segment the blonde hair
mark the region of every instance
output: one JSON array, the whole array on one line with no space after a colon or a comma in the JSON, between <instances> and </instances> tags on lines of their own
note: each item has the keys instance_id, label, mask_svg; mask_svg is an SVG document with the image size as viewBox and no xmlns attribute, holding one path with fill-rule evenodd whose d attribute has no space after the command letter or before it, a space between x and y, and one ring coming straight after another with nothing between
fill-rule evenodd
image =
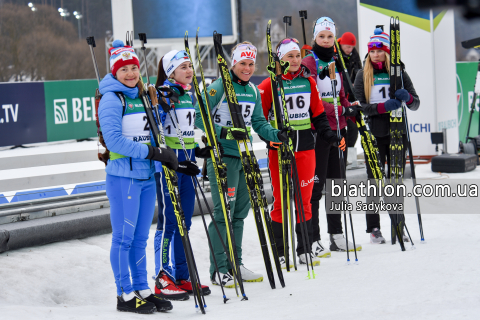
<instances>
[{"instance_id":1,"label":"blonde hair","mask_svg":"<svg viewBox=\"0 0 480 320\"><path fill-rule=\"evenodd\" d=\"M234 52L239 45L246 44L251 45L255 47L251 42L247 41L243 41L243 42L236 44L231 50L230 57L233 61L233 56ZM255 70L253 71L257 71L257 66L256 62L254 62L255 64ZM233 70L233 66L234 67L233 65L230 69L231 70Z\"/></svg>"},{"instance_id":2,"label":"blonde hair","mask_svg":"<svg viewBox=\"0 0 480 320\"><path fill-rule=\"evenodd\" d=\"M373 71L374 69L370 58L370 54L368 54L366 59L365 64L363 71L364 89L364 91L367 103L369 103L370 102L371 90L374 80ZM390 66L390 56L389 54L385 52L385 67L387 71L387 74L389 74Z\"/></svg>"}]
</instances>

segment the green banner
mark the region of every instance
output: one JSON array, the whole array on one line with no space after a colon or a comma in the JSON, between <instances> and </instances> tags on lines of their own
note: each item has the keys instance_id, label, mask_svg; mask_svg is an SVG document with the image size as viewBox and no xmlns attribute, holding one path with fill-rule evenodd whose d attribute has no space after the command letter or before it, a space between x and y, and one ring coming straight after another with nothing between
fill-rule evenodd
<instances>
[{"instance_id":1,"label":"green banner","mask_svg":"<svg viewBox=\"0 0 480 320\"><path fill-rule=\"evenodd\" d=\"M75 80L71 81L53 81L44 83L47 132L47 142L72 139L82 139L96 137L97 133L95 113L95 91L98 86L97 80Z\"/></svg>"},{"instance_id":2,"label":"green banner","mask_svg":"<svg viewBox=\"0 0 480 320\"><path fill-rule=\"evenodd\" d=\"M460 141L465 142L470 115L470 110L473 99L475 82L478 66L478 62L457 62L456 66L457 78L457 97L458 107L459 137ZM475 105L475 112L473 113L469 135L472 137L479 135L479 97L477 97Z\"/></svg>"}]
</instances>

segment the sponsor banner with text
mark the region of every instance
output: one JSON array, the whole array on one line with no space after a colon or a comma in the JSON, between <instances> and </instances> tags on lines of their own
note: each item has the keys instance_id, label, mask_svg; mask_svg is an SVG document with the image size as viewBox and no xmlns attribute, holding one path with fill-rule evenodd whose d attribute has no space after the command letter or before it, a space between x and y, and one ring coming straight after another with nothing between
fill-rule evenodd
<instances>
[{"instance_id":1,"label":"sponsor banner with text","mask_svg":"<svg viewBox=\"0 0 480 320\"><path fill-rule=\"evenodd\" d=\"M0 146L12 146L46 141L45 105L44 92L44 84L40 82L31 82L27 83L0 83Z\"/></svg>"},{"instance_id":2,"label":"sponsor banner with text","mask_svg":"<svg viewBox=\"0 0 480 320\"><path fill-rule=\"evenodd\" d=\"M97 133L95 111L95 91L98 86L97 81L93 80L75 80L71 81L53 81L44 83L45 89L45 106L47 133L47 141L55 141L73 139L83 139L92 137L96 137Z\"/></svg>"}]
</instances>

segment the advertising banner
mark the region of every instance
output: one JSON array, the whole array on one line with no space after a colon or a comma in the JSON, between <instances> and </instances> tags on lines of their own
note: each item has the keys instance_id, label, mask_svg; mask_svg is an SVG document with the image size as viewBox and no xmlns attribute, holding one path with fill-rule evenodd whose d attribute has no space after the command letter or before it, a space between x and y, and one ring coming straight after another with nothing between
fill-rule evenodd
<instances>
[{"instance_id":1,"label":"advertising banner","mask_svg":"<svg viewBox=\"0 0 480 320\"><path fill-rule=\"evenodd\" d=\"M47 134L47 142L72 139L83 139L97 136L97 130L95 120L95 91L98 86L97 80L74 80L70 81L53 81L44 83L45 89L45 107Z\"/></svg>"},{"instance_id":2,"label":"advertising banner","mask_svg":"<svg viewBox=\"0 0 480 320\"><path fill-rule=\"evenodd\" d=\"M11 146L32 143L42 142L46 141L45 105L44 90L44 84L40 82L35 83L4 83L0 84L0 146Z\"/></svg>"},{"instance_id":3,"label":"advertising banner","mask_svg":"<svg viewBox=\"0 0 480 320\"><path fill-rule=\"evenodd\" d=\"M457 78L457 91L458 113L459 135L460 141L465 142L470 114L470 111L473 99L475 82L478 66L478 62L457 62L456 66ZM469 136L474 137L479 135L479 100L477 97L475 104L475 110L472 116L472 118Z\"/></svg>"}]
</instances>

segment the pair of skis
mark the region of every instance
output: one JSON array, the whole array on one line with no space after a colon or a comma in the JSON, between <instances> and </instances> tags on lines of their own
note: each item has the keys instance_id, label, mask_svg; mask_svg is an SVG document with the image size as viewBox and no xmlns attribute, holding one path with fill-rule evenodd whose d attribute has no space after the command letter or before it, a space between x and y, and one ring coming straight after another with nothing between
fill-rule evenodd
<instances>
[{"instance_id":1,"label":"pair of skis","mask_svg":"<svg viewBox=\"0 0 480 320\"><path fill-rule=\"evenodd\" d=\"M405 132L407 139L407 145L413 185L416 185L416 179L410 135L408 128L408 121L406 111L406 102L402 100L401 108L391 111L390 124L390 179L393 184L403 183L403 160L405 153L403 142L403 135ZM404 89L403 76L403 72L401 63L400 42L400 22L399 17L390 17L390 38L391 44L390 67L390 98L395 99L395 92L400 89ZM397 237L403 252L405 249L402 236L404 227L413 246L414 245L405 222L405 218L404 214L392 214L392 244L394 244ZM419 200L415 195L415 200L421 240L424 243L423 225L421 217Z\"/></svg>"},{"instance_id":2,"label":"pair of skis","mask_svg":"<svg viewBox=\"0 0 480 320\"><path fill-rule=\"evenodd\" d=\"M236 249L235 236L234 236L228 199L227 170L226 164L222 160L219 145L210 111L208 96L205 93L205 105L203 102L198 81L195 75L195 69L193 80L194 88L202 118L208 145L212 147L211 154L211 158L216 180L225 221L227 229L227 234L228 250L222 240L222 237L217 227L217 232L222 243L226 255L232 269L236 291L238 296L237 284L239 286L242 296L242 300L248 300L244 290L238 257ZM206 93L206 85L203 70L200 59L200 54L198 42L198 27L196 37L196 55L201 75L202 85ZM184 38L185 49L192 63L193 69L193 63L188 42L188 30ZM210 250L215 261L215 256L212 246ZM220 286L223 281L219 278ZM212 222L215 223L213 216L212 217ZM218 269L216 274L219 276Z\"/></svg>"},{"instance_id":3,"label":"pair of skis","mask_svg":"<svg viewBox=\"0 0 480 320\"><path fill-rule=\"evenodd\" d=\"M287 273L290 271L289 248L289 229L291 236L291 245L292 255L295 271L297 268L295 249L295 232L296 218L293 213L292 202L293 198L296 198L296 208L299 216L301 237L305 253L307 265L308 278L315 277L312 260L310 253L311 244L309 239L300 184L294 153L293 143L290 136L287 143L282 143L277 150L279 173L279 184L281 201L282 217L283 242ZM288 72L289 64L280 60L276 53L273 53L271 39L271 20L269 20L266 32L269 63L267 69L269 73L272 92L273 110L275 122L275 127L280 130L287 128L293 129L289 122L289 117L285 97L282 75ZM310 265L312 269L312 275L310 275Z\"/></svg>"},{"instance_id":4,"label":"pair of skis","mask_svg":"<svg viewBox=\"0 0 480 320\"><path fill-rule=\"evenodd\" d=\"M283 275L280 264L275 242L268 205L263 185L263 180L256 157L249 149L250 140L248 138L243 140L237 140L237 144L240 158L245 177L251 205L253 211L263 257L266 268L267 274L271 288L275 289L275 283L273 271L263 224L262 217L265 223L278 276L281 286L285 286ZM215 52L220 73L230 114L234 127L243 129L247 131L243 116L236 95L226 61L223 55L222 44L222 35L216 32L213 35ZM211 116L209 120L211 123Z\"/></svg>"},{"instance_id":5,"label":"pair of skis","mask_svg":"<svg viewBox=\"0 0 480 320\"><path fill-rule=\"evenodd\" d=\"M204 296L201 288L201 284L192 249L191 243L185 221L184 213L181 206L180 194L178 184L178 178L175 171L162 164L163 170L174 212L177 219L178 227L182 242L186 258L187 266L189 272L195 304L196 308L200 308L201 313L205 314L206 305ZM157 91L154 86L150 85L147 67L146 69L147 84L141 94L141 98L144 105L147 117L147 121L153 134L154 141L156 146L166 148L166 142L158 107ZM139 33L139 38L142 44L141 50L143 51L146 66L145 44L147 40L145 33Z\"/></svg>"}]
</instances>

